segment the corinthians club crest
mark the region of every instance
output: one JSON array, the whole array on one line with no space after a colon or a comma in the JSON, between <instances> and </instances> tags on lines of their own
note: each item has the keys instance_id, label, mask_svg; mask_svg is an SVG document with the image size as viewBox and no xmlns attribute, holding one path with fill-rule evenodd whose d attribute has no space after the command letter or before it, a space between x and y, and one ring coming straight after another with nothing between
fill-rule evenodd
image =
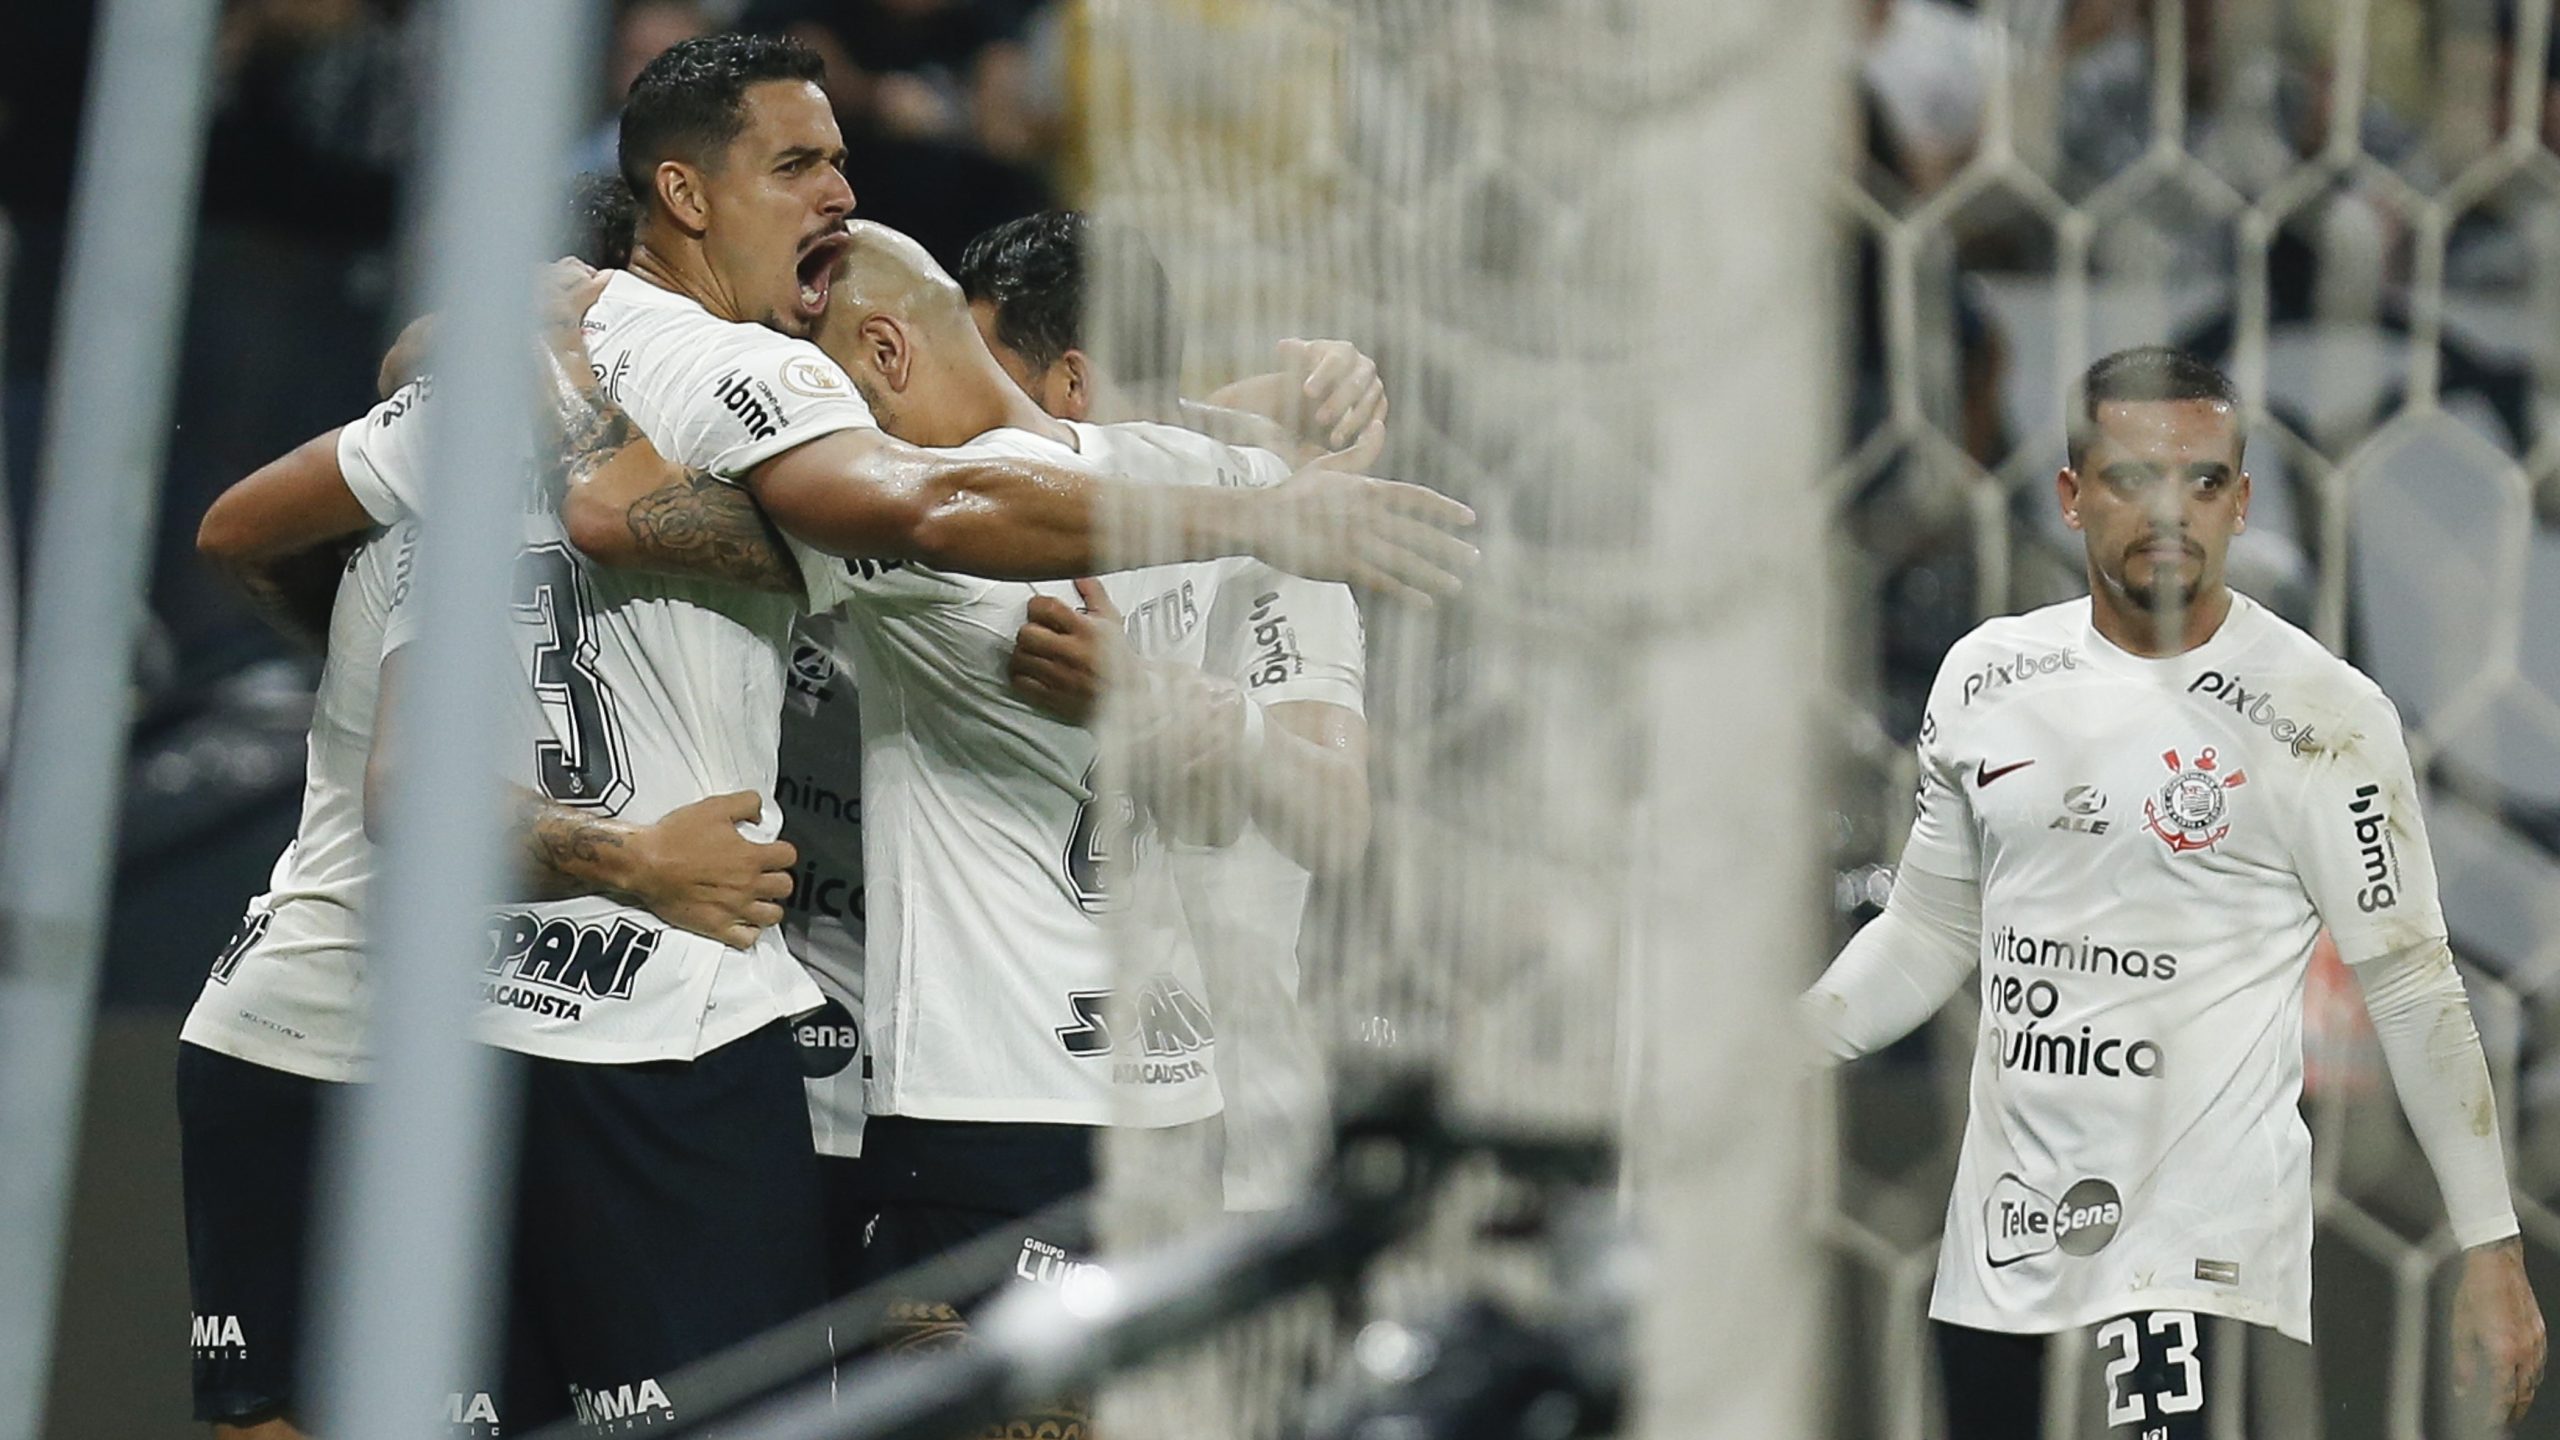
<instances>
[{"instance_id":1,"label":"corinthians club crest","mask_svg":"<svg viewBox=\"0 0 2560 1440\"><path fill-rule=\"evenodd\" d=\"M2192 765L2183 762L2177 750L2164 751L2161 758L2172 777L2144 803L2146 827L2176 854L2209 848L2229 833L2227 792L2246 784L2245 771L2220 771L2217 751L2209 746L2196 754Z\"/></svg>"}]
</instances>

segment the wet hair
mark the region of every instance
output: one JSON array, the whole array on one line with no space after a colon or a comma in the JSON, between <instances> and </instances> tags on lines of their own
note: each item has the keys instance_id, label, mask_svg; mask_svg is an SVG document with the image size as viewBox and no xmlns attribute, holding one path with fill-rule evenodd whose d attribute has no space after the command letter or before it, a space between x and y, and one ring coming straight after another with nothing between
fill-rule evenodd
<instances>
[{"instance_id":1,"label":"wet hair","mask_svg":"<svg viewBox=\"0 0 2560 1440\"><path fill-rule=\"evenodd\" d=\"M634 79L621 112L618 139L620 175L632 194L645 201L653 192L655 171L662 162L675 159L707 170L745 127L745 93L754 85L774 81L819 82L824 71L820 57L804 43L780 35L718 34L682 41L650 61Z\"/></svg>"},{"instance_id":2,"label":"wet hair","mask_svg":"<svg viewBox=\"0 0 2560 1440\"><path fill-rule=\"evenodd\" d=\"M640 207L636 197L619 173L589 171L572 181L565 239L568 253L598 268L625 268L629 264Z\"/></svg>"},{"instance_id":3,"label":"wet hair","mask_svg":"<svg viewBox=\"0 0 2560 1440\"><path fill-rule=\"evenodd\" d=\"M2099 359L2086 370L2075 385L2068 412L2068 464L2076 471L2082 466L2086 452L2099 435L2098 408L2107 403L2209 401L2238 409L2238 391L2227 375L2201 359L2174 347L2153 345L2122 350Z\"/></svg>"},{"instance_id":4,"label":"wet hair","mask_svg":"<svg viewBox=\"0 0 2560 1440\"><path fill-rule=\"evenodd\" d=\"M1170 282L1152 249L1137 232L1072 210L1057 210L1011 220L979 234L965 248L955 275L970 302L987 301L994 307L996 338L1037 369L1046 369L1073 348L1092 354L1116 382L1131 387L1164 387L1176 383L1181 363L1181 334L1173 312ZM1089 298L1098 287L1113 301L1099 318L1088 313Z\"/></svg>"}]
</instances>

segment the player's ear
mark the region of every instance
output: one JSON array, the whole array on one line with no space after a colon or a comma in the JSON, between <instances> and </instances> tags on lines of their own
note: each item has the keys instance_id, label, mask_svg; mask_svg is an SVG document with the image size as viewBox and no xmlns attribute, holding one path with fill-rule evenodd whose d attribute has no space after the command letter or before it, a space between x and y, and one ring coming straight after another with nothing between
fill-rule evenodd
<instances>
[{"instance_id":1,"label":"player's ear","mask_svg":"<svg viewBox=\"0 0 2560 1440\"><path fill-rule=\"evenodd\" d=\"M1045 407L1058 417L1083 422L1090 417L1094 400L1092 364L1088 356L1079 349L1069 348L1052 368L1050 383L1056 404Z\"/></svg>"},{"instance_id":2,"label":"player's ear","mask_svg":"<svg viewBox=\"0 0 2560 1440\"><path fill-rule=\"evenodd\" d=\"M707 229L709 206L701 174L693 167L677 160L665 160L659 164L652 178L659 204L688 231L697 234Z\"/></svg>"},{"instance_id":3,"label":"player's ear","mask_svg":"<svg viewBox=\"0 0 2560 1440\"><path fill-rule=\"evenodd\" d=\"M894 392L904 393L911 379L914 354L904 329L891 316L876 314L864 320L859 332L860 352L868 359L887 386Z\"/></svg>"},{"instance_id":4,"label":"player's ear","mask_svg":"<svg viewBox=\"0 0 2560 1440\"><path fill-rule=\"evenodd\" d=\"M2075 470L2066 465L2057 473L2056 494L2066 526L2076 531L2082 528L2080 513L2080 480Z\"/></svg>"},{"instance_id":5,"label":"player's ear","mask_svg":"<svg viewBox=\"0 0 2560 1440\"><path fill-rule=\"evenodd\" d=\"M2242 533L2247 529L2248 513L2252 491L2251 476L2244 470L2238 474L2236 485L2236 522L2233 533Z\"/></svg>"}]
</instances>

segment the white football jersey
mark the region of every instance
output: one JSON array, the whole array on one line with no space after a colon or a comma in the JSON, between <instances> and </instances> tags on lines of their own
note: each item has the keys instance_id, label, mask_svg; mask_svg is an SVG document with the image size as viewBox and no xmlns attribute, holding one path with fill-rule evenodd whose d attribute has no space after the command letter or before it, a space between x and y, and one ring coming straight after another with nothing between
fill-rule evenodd
<instances>
[{"instance_id":1,"label":"white football jersey","mask_svg":"<svg viewBox=\"0 0 2560 1440\"><path fill-rule=\"evenodd\" d=\"M547 510L528 514L514 582L514 634L530 687L519 696L529 737L510 758L506 778L564 804L642 824L710 795L749 789L765 801L751 838L772 839L781 822L774 797L785 662L797 599L590 565ZM665 925L648 912L598 896L505 907L491 918L484 1033L493 1043L531 1055L598 1064L693 1058L776 1020L818 1008L824 999L772 929L746 952ZM870 425L870 414L840 370L811 345L756 326L729 323L626 272L612 278L584 323L589 350L602 385L670 460L731 480L770 457L828 433ZM828 603L841 595L842 562L795 545L812 595ZM398 645L411 624L395 613L388 644Z\"/></svg>"},{"instance_id":2,"label":"white football jersey","mask_svg":"<svg viewBox=\"0 0 2560 1440\"><path fill-rule=\"evenodd\" d=\"M1034 593L1081 604L1071 584L996 582L905 566L853 566L861 597L843 611L842 631L858 648L867 898L865 1014L868 1112L935 1119L1170 1126L1217 1114L1216 1036L1195 951L1174 899L1161 845L1136 829L1128 802L1094 789L1095 737L1016 698L1006 683L1007 660ZM1263 484L1287 474L1286 464L1165 426L1075 426L1080 454L1021 431L993 431L958 453L1029 455L1161 484ZM1152 657L1201 663L1221 582L1244 561L1160 567L1100 577L1137 647ZM852 1104L841 1085L818 1103L822 1112ZM1141 976L1136 996L1121 995L1123 974Z\"/></svg>"},{"instance_id":3,"label":"white football jersey","mask_svg":"<svg viewBox=\"0 0 2560 1440\"><path fill-rule=\"evenodd\" d=\"M2310 1137L2297 1109L2302 1079L2301 1000L2311 946L2324 924L2352 964L2446 935L2417 789L2394 707L2364 675L2246 597L2234 595L2232 612L2207 644L2173 659L2135 658L2096 634L2086 599L1984 624L1951 650L1933 689L1921 739L1920 808L1902 864L1981 885L1983 912L1980 1037L1970 1080L1970 1106L1930 1313L1965 1327L2049 1333L2141 1309L2193 1309L2267 1326L2309 1341Z\"/></svg>"},{"instance_id":4,"label":"white football jersey","mask_svg":"<svg viewBox=\"0 0 2560 1440\"><path fill-rule=\"evenodd\" d=\"M181 1031L188 1043L263 1066L322 1081L351 1082L366 1078L363 902L375 856L363 829L363 783L372 737L384 626L411 569L416 526L384 497L350 481L371 512L390 527L358 548L341 577L331 613L326 656L314 697L301 810L296 834L274 865L268 890L251 902L239 929L217 958ZM349 452L362 446L369 424L363 421L340 432L341 469L350 471Z\"/></svg>"},{"instance_id":5,"label":"white football jersey","mask_svg":"<svg viewBox=\"0 0 2560 1440\"><path fill-rule=\"evenodd\" d=\"M1298 943L1312 877L1248 820L1241 835L1226 847L1170 846L1168 862L1203 965L1218 1031L1217 1070L1225 1106L1223 1182L1230 1210L1269 1210L1300 1198L1327 1145L1329 1115L1320 1054L1298 1008ZM1357 605L1347 588L1279 572L1257 561L1241 563L1226 577L1208 623L1204 669L1237 682L1257 705L1320 701L1362 714L1366 640Z\"/></svg>"}]
</instances>

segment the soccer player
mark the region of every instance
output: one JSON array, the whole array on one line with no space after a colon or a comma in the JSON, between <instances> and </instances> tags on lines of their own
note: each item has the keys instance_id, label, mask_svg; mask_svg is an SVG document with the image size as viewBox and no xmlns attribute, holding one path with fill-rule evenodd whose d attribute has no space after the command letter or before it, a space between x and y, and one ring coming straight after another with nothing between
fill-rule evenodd
<instances>
[{"instance_id":1,"label":"soccer player","mask_svg":"<svg viewBox=\"0 0 2560 1440\"><path fill-rule=\"evenodd\" d=\"M742 485L795 542L856 560L908 560L962 573L1037 579L1092 574L1101 567L1095 537L1105 511L1147 550L1114 561L1160 563L1251 553L1296 572L1419 595L1452 592L1474 552L1448 532L1473 520L1466 508L1423 488L1312 467L1267 490L1131 486L1088 471L1012 456L930 456L865 424L804 421L802 411L832 413L842 375L813 347L777 338L776 367L790 365L789 381L693 366L690 382L722 388L719 402L792 443L770 447L751 464L712 473ZM636 79L622 117L620 166L641 210L631 268L606 287L605 305L650 304L637 290L651 290L685 313L684 323L749 322L789 336L809 334L824 311L854 196L838 170L846 155L809 50L789 40L724 34L684 43L661 55ZM570 429L599 458L640 437L612 413L631 377L608 369L584 378ZM605 558L623 541L627 506L595 502L595 487L573 487L563 513L573 539ZM669 460L700 470L674 435L652 435Z\"/></svg>"},{"instance_id":2,"label":"soccer player","mask_svg":"<svg viewBox=\"0 0 2560 1440\"><path fill-rule=\"evenodd\" d=\"M279 1440L299 1434L297 1380L318 1126L333 1087L364 1079L364 902L376 854L363 829L362 800L386 619L410 572L414 497L382 484L381 418L415 401L408 391L365 420L322 436L256 471L220 496L200 523L198 547L289 634L326 646L314 704L300 822L271 879L215 962L181 1033L178 1090L192 1302L196 1415L220 1435ZM791 865L788 847L752 843L735 826L755 813L754 795L714 796L642 824L532 803L523 816L525 882L543 892L615 891L671 925L741 944L778 917L773 886Z\"/></svg>"},{"instance_id":3,"label":"soccer player","mask_svg":"<svg viewBox=\"0 0 2560 1440\"><path fill-rule=\"evenodd\" d=\"M2310 1136L2299 1114L2302 994L2308 956L2324 925L2357 974L2404 1108L2437 1177L2464 1263L2454 1316L2463 1375L2484 1383L2501 1418L2521 1416L2543 1372L2544 1325L2526 1279L2485 1062L2450 949L2414 776L2394 707L2370 680L2225 582L2225 551L2249 513L2242 425L2230 381L2182 352L2146 347L2102 358L2079 381L2057 493L2065 522L2084 537L2090 598L1986 623L1949 652L1921 727L1919 809L1886 912L1857 935L1805 998L1806 1012L1839 1059L1877 1050L1920 1024L1981 965L1981 1037L1931 1309L1954 1437L1987 1440L2039 1435L2045 1335L2091 1325L2111 1435L2201 1438L2227 1397L2208 1387L2206 1315L2310 1340Z\"/></svg>"},{"instance_id":4,"label":"soccer player","mask_svg":"<svg viewBox=\"0 0 2560 1440\"><path fill-rule=\"evenodd\" d=\"M1208 672L1239 686L1260 722L1250 756L1231 758L1250 810L1228 844L1171 846L1168 860L1209 981L1224 1113L1224 1190L1228 1209L1264 1209L1288 1202L1322 1151L1324 1103L1321 1067L1297 1009L1298 941L1313 873L1347 870L1365 848L1369 804L1362 688L1366 657L1359 612L1348 591L1254 565L1224 581L1208 621ZM1051 414L1071 420L1199 422L1199 409L1174 397L1180 338L1164 273L1140 237L1066 210L1013 220L974 239L957 271L978 328L1007 372ZM1118 615L1103 604L1076 608L1046 596L1033 598L1011 665L1018 691L1071 722L1084 723L1099 697L1093 680L1113 668L1097 654L1116 634ZM1330 393L1329 370L1364 388L1376 375L1367 358L1327 342L1284 342L1284 359L1314 358L1280 406L1301 405L1328 440L1374 453L1384 438L1384 393ZM1088 277L1109 266L1123 301L1096 315ZM1158 442L1197 451L1199 440L1149 426ZM1214 394L1212 401L1249 399L1255 381Z\"/></svg>"}]
</instances>

